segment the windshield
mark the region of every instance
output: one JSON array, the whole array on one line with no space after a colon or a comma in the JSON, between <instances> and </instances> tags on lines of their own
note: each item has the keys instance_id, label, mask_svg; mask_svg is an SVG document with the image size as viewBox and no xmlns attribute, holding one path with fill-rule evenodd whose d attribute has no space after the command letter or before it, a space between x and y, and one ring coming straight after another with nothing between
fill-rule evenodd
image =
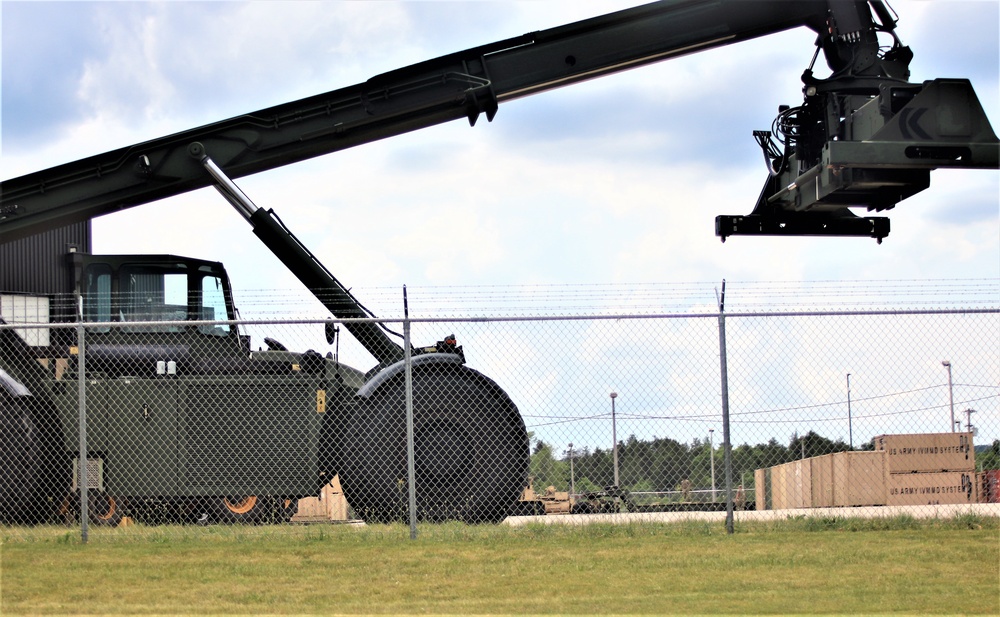
<instances>
[{"instance_id":1,"label":"windshield","mask_svg":"<svg viewBox=\"0 0 1000 617\"><path fill-rule=\"evenodd\" d=\"M83 316L85 321L147 322L140 326L128 326L124 331L163 332L181 332L186 330L186 325L175 323L152 324L148 322L178 322L198 320L227 320L231 318L227 309L226 290L222 276L209 266L191 267L187 263L124 264L115 273L110 265L103 263L90 264L85 270L83 284ZM206 335L225 336L230 332L230 324L198 325L198 331Z\"/></svg>"}]
</instances>

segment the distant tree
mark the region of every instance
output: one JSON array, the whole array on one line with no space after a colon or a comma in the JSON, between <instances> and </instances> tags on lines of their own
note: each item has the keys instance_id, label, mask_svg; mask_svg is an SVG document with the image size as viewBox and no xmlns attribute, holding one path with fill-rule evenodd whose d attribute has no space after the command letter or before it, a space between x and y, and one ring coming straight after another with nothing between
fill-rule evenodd
<instances>
[{"instance_id":1,"label":"distant tree","mask_svg":"<svg viewBox=\"0 0 1000 617\"><path fill-rule=\"evenodd\" d=\"M863 451L875 451L875 438L873 437L872 439L866 442L859 446L858 450Z\"/></svg>"},{"instance_id":2,"label":"distant tree","mask_svg":"<svg viewBox=\"0 0 1000 617\"><path fill-rule=\"evenodd\" d=\"M651 482L647 479L644 479L637 482L626 487L630 492L652 492L655 490Z\"/></svg>"},{"instance_id":3,"label":"distant tree","mask_svg":"<svg viewBox=\"0 0 1000 617\"><path fill-rule=\"evenodd\" d=\"M994 440L992 444L987 450L976 453L976 468L982 470L989 470L1000 469L1000 440Z\"/></svg>"},{"instance_id":4,"label":"distant tree","mask_svg":"<svg viewBox=\"0 0 1000 617\"><path fill-rule=\"evenodd\" d=\"M594 483L589 478L585 477L578 477L575 481L575 488L577 493L596 492L601 491L602 487Z\"/></svg>"},{"instance_id":5,"label":"distant tree","mask_svg":"<svg viewBox=\"0 0 1000 617\"><path fill-rule=\"evenodd\" d=\"M541 492L548 486L553 485L559 490L568 490L569 480L568 462L557 461L554 456L552 447L539 439L535 445L530 460L529 473L534 479L535 490Z\"/></svg>"},{"instance_id":6,"label":"distant tree","mask_svg":"<svg viewBox=\"0 0 1000 617\"><path fill-rule=\"evenodd\" d=\"M834 441L819 435L812 430L805 435L800 437L794 434L789 445L790 460L801 458L809 458L839 452L847 451L851 448L841 439Z\"/></svg>"}]
</instances>

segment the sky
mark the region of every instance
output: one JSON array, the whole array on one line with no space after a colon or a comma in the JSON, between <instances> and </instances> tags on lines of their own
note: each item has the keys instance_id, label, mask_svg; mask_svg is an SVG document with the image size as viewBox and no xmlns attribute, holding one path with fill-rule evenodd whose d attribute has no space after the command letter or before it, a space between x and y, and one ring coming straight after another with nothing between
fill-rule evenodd
<instances>
[{"instance_id":1,"label":"sky","mask_svg":"<svg viewBox=\"0 0 1000 617\"><path fill-rule=\"evenodd\" d=\"M273 209L348 286L616 283L741 280L837 280L985 278L1000 276L1000 173L987 171L938 170L932 174L932 187L890 211L893 232L880 247L872 239L735 237L723 245L714 234L715 215L749 213L765 178L763 159L750 131L769 127L778 105L801 102L799 77L813 54L813 34L802 28L506 103L491 124L455 122L248 177L238 183L258 205ZM17 2L2 1L2 177L8 178L294 99L358 83L380 73L450 52L630 6L627 2ZM224 261L238 288L295 288L298 284L263 249L215 191L207 189L98 219L94 225L95 250L102 252L171 252ZM940 77L970 77L994 126L1000 126L999 2L934 1L892 2L900 17L898 33L914 51L911 82Z\"/></svg>"},{"instance_id":2,"label":"sky","mask_svg":"<svg viewBox=\"0 0 1000 617\"><path fill-rule=\"evenodd\" d=\"M767 174L751 132L769 127L779 105L801 103L801 74L813 55L814 34L800 29L657 64L503 104L492 123L450 123L244 178L237 183L261 207L272 208L345 285L356 290L409 288L418 299L420 289L482 289L494 286L618 285L734 281L853 281L995 279L1000 277L1000 172L937 170L928 189L889 211L893 231L881 245L868 238L732 237L724 244L713 234L716 214L749 214ZM1 177L5 179L270 106L365 81L372 76L440 55L632 6L636 2L563 0L547 2L22 2L2 0ZM205 189L100 218L93 223L95 253L171 253L225 262L238 298L300 289L299 283L258 243L249 228L214 190ZM995 129L1000 126L1000 1L895 0L900 38L914 50L911 82L948 76L970 78ZM397 296L373 306L379 315L398 311Z\"/></svg>"}]
</instances>

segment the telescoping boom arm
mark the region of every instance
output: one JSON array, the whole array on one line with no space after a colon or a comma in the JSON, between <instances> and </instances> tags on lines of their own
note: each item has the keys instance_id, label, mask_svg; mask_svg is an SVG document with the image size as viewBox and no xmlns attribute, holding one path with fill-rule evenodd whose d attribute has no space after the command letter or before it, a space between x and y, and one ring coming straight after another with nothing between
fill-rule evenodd
<instances>
[{"instance_id":1,"label":"telescoping boom arm","mask_svg":"<svg viewBox=\"0 0 1000 617\"><path fill-rule=\"evenodd\" d=\"M196 141L228 176L235 178L464 117L473 125L482 114L492 121L500 103L658 61L803 26L817 32L817 56L821 50L833 75L827 79L813 78L811 68L804 74L805 103L780 114L774 134L785 148L760 137L772 173L753 213L745 217L718 217L716 233L723 237L743 233L869 235L880 238L888 233L888 219L859 219L846 209L852 206L882 211L929 185L929 170L938 167L997 167L997 141L968 82L948 80L926 95L923 85L907 84L910 51L895 38L893 17L879 0L666 0L461 51L384 74L361 83L4 181L0 187L0 243L211 185L214 179L187 152ZM886 52L880 49L879 34L892 36L894 43Z\"/></svg>"}]
</instances>

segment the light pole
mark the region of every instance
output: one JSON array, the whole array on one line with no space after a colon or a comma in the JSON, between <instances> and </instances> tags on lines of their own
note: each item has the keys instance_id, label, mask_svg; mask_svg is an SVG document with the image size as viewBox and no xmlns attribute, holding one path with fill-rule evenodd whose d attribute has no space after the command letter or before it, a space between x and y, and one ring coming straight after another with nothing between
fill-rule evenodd
<instances>
[{"instance_id":1,"label":"light pole","mask_svg":"<svg viewBox=\"0 0 1000 617\"><path fill-rule=\"evenodd\" d=\"M709 429L710 443L710 463L711 475L712 497L713 504L716 500L716 483L715 476L714 453L714 429Z\"/></svg>"},{"instance_id":2,"label":"light pole","mask_svg":"<svg viewBox=\"0 0 1000 617\"><path fill-rule=\"evenodd\" d=\"M952 363L948 360L942 361L942 366L946 367L948 372L949 402L951 417L951 428L952 432L955 432L955 423L954 410L953 393L952 370Z\"/></svg>"},{"instance_id":3,"label":"light pole","mask_svg":"<svg viewBox=\"0 0 1000 617\"><path fill-rule=\"evenodd\" d=\"M847 404L849 424L849 444L852 451L853 449L853 435L852 424L851 401L850 378L851 374L847 372L846 376L847 382Z\"/></svg>"},{"instance_id":4,"label":"light pole","mask_svg":"<svg viewBox=\"0 0 1000 617\"><path fill-rule=\"evenodd\" d=\"M571 498L575 493L575 482L574 469L573 454L574 456L573 448L573 444L572 442L568 444L569 451L569 455L571 471L571 479L570 492Z\"/></svg>"},{"instance_id":5,"label":"light pole","mask_svg":"<svg viewBox=\"0 0 1000 617\"><path fill-rule=\"evenodd\" d=\"M619 486L619 476L618 453L616 431L616 424L615 401L617 393L612 391L610 394L612 408L613 440L613 457L614 479L614 484L616 488Z\"/></svg>"}]
</instances>

